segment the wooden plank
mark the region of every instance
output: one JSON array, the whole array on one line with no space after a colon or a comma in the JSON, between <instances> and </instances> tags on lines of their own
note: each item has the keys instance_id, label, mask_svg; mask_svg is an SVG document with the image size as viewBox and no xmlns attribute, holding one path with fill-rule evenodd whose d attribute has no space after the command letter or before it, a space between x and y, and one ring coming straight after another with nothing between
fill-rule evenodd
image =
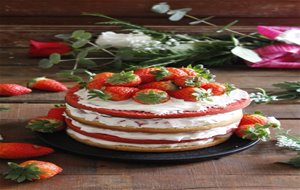
<instances>
[{"instance_id":1,"label":"wooden plank","mask_svg":"<svg viewBox=\"0 0 300 190\"><path fill-rule=\"evenodd\" d=\"M49 16L38 16L40 17L32 16L1 16L0 24L3 25L32 25L32 26L45 24L50 25L79 25L77 26L89 24L91 25L99 21L99 19L95 17L89 17L81 16L79 14L75 16L65 16L61 17ZM264 17L241 17L235 16L229 17L225 17L215 17L210 21L218 25L223 26L234 21L234 20L238 20L237 26L250 26L254 27L258 25L266 25L273 26L282 25L283 22L285 26L298 26L300 19L299 17ZM159 16L153 17L146 17L140 16L134 17L116 16L115 18L121 19L132 23L144 25L161 25L174 26L174 25L179 27L184 25L186 28L190 28L188 23L192 21L191 19L183 19L177 22L173 22L169 21L167 16ZM207 16L201 15L197 18L205 18L214 14L211 13ZM204 32L199 30L199 31Z\"/></svg>"},{"instance_id":2,"label":"wooden plank","mask_svg":"<svg viewBox=\"0 0 300 190\"><path fill-rule=\"evenodd\" d=\"M267 189L297 188L300 184L300 176L298 170L284 165L274 164L274 162L288 159L296 155L291 151L284 150L274 147L274 141L264 143L260 143L256 146L246 151L216 160L202 162L184 163L168 163L163 164L155 163L120 162L90 158L67 153L68 152L58 150L53 154L39 158L39 160L50 161L64 167L63 173L49 180L41 181L19 185L0 178L1 189L14 189L19 188L30 189L34 188L39 189L52 189L56 184L57 189L67 188L74 189L88 188L107 189L183 189L228 188L259 189L263 187ZM18 119L0 119L0 132L4 137L6 141L22 141L36 143L43 145L30 131L24 128L25 121L21 115ZM283 126L294 131L298 129L298 121L292 120L282 120ZM0 171L3 172L7 170L6 159L0 163ZM242 176L245 180L237 180Z\"/></svg>"},{"instance_id":3,"label":"wooden plank","mask_svg":"<svg viewBox=\"0 0 300 190\"><path fill-rule=\"evenodd\" d=\"M151 6L158 2L154 0L147 1L131 0L107 1L109 0L93 0L77 1L67 0L63 1L55 0L51 2L44 0L32 0L29 6L26 0L2 0L0 6L0 11L2 16L61 16L77 16L81 14L81 12L101 12L112 16L149 17L157 16L158 15L151 12ZM238 2L234 0L219 1L217 0L203 0L199 1L187 0L174 0L169 2L173 9L180 8L189 7L193 8L191 14L199 16L205 16L210 15L228 17L228 16L251 17L299 17L300 15L299 10L300 2L296 0L288 0L284 1L276 0L265 0L263 4L258 0L246 1Z\"/></svg>"}]
</instances>

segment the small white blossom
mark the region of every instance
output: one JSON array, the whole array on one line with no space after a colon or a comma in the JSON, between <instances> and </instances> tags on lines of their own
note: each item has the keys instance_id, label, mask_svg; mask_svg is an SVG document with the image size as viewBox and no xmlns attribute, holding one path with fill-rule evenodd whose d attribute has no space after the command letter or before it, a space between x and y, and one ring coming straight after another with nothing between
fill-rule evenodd
<instances>
[{"instance_id":1,"label":"small white blossom","mask_svg":"<svg viewBox=\"0 0 300 190\"><path fill-rule=\"evenodd\" d=\"M131 33L127 34L117 33L109 31L105 32L104 32L100 35L98 37L95 43L101 47L105 47L103 48L109 47L122 48L127 47L131 47L135 44L137 44L137 46L141 46L150 42L152 39L151 37L142 33Z\"/></svg>"},{"instance_id":2,"label":"small white blossom","mask_svg":"<svg viewBox=\"0 0 300 190\"><path fill-rule=\"evenodd\" d=\"M267 117L267 121L268 123L273 125L275 129L276 128L280 128L281 126L281 124L279 120L272 116L273 117Z\"/></svg>"},{"instance_id":3,"label":"small white blossom","mask_svg":"<svg viewBox=\"0 0 300 190\"><path fill-rule=\"evenodd\" d=\"M299 142L298 142L286 137L287 136L278 136L277 138L277 142L276 144L278 147L287 148L295 150L300 150L300 146Z\"/></svg>"}]
</instances>

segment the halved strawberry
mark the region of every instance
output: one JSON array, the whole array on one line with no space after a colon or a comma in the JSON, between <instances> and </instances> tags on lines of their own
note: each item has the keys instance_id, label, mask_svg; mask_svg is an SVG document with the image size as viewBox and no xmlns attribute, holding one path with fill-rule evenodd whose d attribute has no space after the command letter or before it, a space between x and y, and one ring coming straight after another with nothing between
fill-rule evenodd
<instances>
[{"instance_id":1,"label":"halved strawberry","mask_svg":"<svg viewBox=\"0 0 300 190\"><path fill-rule=\"evenodd\" d=\"M178 90L169 92L169 94L173 97L178 99L182 99L186 101L191 101L195 102L204 99L210 100L209 97L211 96L210 92L203 89L202 89L195 87L187 87Z\"/></svg>"},{"instance_id":2,"label":"halved strawberry","mask_svg":"<svg viewBox=\"0 0 300 190\"><path fill-rule=\"evenodd\" d=\"M201 89L202 88L206 90L212 89L211 90L213 95L216 96L223 95L226 91L226 86L220 83L214 82L210 82L212 83L204 83L201 85Z\"/></svg>"},{"instance_id":3,"label":"halved strawberry","mask_svg":"<svg viewBox=\"0 0 300 190\"><path fill-rule=\"evenodd\" d=\"M102 99L105 100L119 101L126 100L132 97L139 89L134 87L113 86L106 86L99 90L96 89L92 90L89 91L89 99L91 99L97 97Z\"/></svg>"},{"instance_id":4,"label":"halved strawberry","mask_svg":"<svg viewBox=\"0 0 300 190\"><path fill-rule=\"evenodd\" d=\"M141 79L142 83L147 83L156 81L155 76L152 72L160 69L158 68L141 68L136 70L135 69L134 74L138 75Z\"/></svg>"},{"instance_id":5,"label":"halved strawberry","mask_svg":"<svg viewBox=\"0 0 300 190\"><path fill-rule=\"evenodd\" d=\"M28 87L41 90L48 91L56 92L63 91L67 90L67 87L61 83L55 80L43 77L38 77L33 79L28 82Z\"/></svg>"},{"instance_id":6,"label":"halved strawberry","mask_svg":"<svg viewBox=\"0 0 300 190\"><path fill-rule=\"evenodd\" d=\"M209 82L205 79L201 77L193 76L185 76L180 78L174 79L174 83L178 86L183 87L200 87L202 83L206 83Z\"/></svg>"},{"instance_id":7,"label":"halved strawberry","mask_svg":"<svg viewBox=\"0 0 300 190\"><path fill-rule=\"evenodd\" d=\"M34 131L45 133L51 133L65 129L65 125L63 121L58 119L53 118L48 116L42 116L30 120L26 126L26 128L28 128Z\"/></svg>"},{"instance_id":8,"label":"halved strawberry","mask_svg":"<svg viewBox=\"0 0 300 190\"><path fill-rule=\"evenodd\" d=\"M135 101L142 104L157 104L167 102L170 98L167 92L163 91L164 90L154 89L142 89L135 93L135 94L133 97L134 101Z\"/></svg>"},{"instance_id":9,"label":"halved strawberry","mask_svg":"<svg viewBox=\"0 0 300 190\"><path fill-rule=\"evenodd\" d=\"M31 93L32 91L32 90L23 86L16 84L0 84L0 96L15 96Z\"/></svg>"},{"instance_id":10,"label":"halved strawberry","mask_svg":"<svg viewBox=\"0 0 300 190\"><path fill-rule=\"evenodd\" d=\"M258 114L244 114L241 120L239 125L244 125L255 124L259 124L264 125L268 123L268 118L262 115Z\"/></svg>"},{"instance_id":11,"label":"halved strawberry","mask_svg":"<svg viewBox=\"0 0 300 190\"><path fill-rule=\"evenodd\" d=\"M46 179L52 177L57 174L62 172L63 170L62 168L52 163L48 162L34 160L30 160L28 161L22 162L21 164L17 164L12 162L8 162L9 168L10 166L10 171L6 174L5 179L9 179L18 182L18 183L22 182L26 180L30 181L42 179Z\"/></svg>"},{"instance_id":12,"label":"halved strawberry","mask_svg":"<svg viewBox=\"0 0 300 190\"><path fill-rule=\"evenodd\" d=\"M126 72L123 71L119 73L115 73L107 78L105 82L106 85L117 86L133 87L139 85L141 82L141 78L137 75L132 72L134 71L130 71Z\"/></svg>"},{"instance_id":13,"label":"halved strawberry","mask_svg":"<svg viewBox=\"0 0 300 190\"><path fill-rule=\"evenodd\" d=\"M159 89L165 91L173 91L178 89L178 88L172 81L168 80L169 81L160 81L147 83L139 86L140 89Z\"/></svg>"}]
</instances>

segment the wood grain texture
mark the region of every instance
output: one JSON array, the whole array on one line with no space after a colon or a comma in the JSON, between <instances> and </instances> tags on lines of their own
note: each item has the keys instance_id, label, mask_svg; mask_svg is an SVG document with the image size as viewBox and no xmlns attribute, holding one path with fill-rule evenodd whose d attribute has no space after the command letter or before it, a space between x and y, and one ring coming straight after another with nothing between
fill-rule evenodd
<instances>
[{"instance_id":1,"label":"wood grain texture","mask_svg":"<svg viewBox=\"0 0 300 190\"><path fill-rule=\"evenodd\" d=\"M92 23L97 19L86 19L79 16L83 12L100 12L118 18L123 18L140 23L149 23L149 21L162 24L170 24L164 15L161 15L151 12L151 6L161 1L153 0L146 1L134 0L79 0L75 1L69 0L62 1L56 0L51 1L43 0L32 0L29 5L26 0L2 0L0 3L0 16L3 18L0 23L11 24L48 24L52 23L63 24L73 24ZM169 3L173 9L189 7L192 8L191 14L200 17L215 16L222 21L234 20L239 19L243 25L248 24L256 25L259 22L266 24L270 22L279 24L284 18L287 22L293 19L299 21L299 12L300 2L296 0L288 0L284 1L276 0L266 0L262 2L258 0L246 1L225 0L227 1L209 0L194 1L192 0L168 0ZM183 24L184 22L178 23Z\"/></svg>"}]
</instances>

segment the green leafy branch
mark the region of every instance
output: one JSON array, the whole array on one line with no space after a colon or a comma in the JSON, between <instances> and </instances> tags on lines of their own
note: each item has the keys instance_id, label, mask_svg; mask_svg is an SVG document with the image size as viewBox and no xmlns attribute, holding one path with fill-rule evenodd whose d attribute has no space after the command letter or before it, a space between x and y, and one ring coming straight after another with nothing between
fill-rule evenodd
<instances>
[{"instance_id":1,"label":"green leafy branch","mask_svg":"<svg viewBox=\"0 0 300 190\"><path fill-rule=\"evenodd\" d=\"M300 81L296 81L294 82L285 82L273 84L273 86L279 88L279 91L272 91L268 92L261 88L258 88L259 92L252 93L251 92L250 97L254 103L258 104L265 103L269 103L277 101L288 100L296 100L300 99Z\"/></svg>"}]
</instances>

